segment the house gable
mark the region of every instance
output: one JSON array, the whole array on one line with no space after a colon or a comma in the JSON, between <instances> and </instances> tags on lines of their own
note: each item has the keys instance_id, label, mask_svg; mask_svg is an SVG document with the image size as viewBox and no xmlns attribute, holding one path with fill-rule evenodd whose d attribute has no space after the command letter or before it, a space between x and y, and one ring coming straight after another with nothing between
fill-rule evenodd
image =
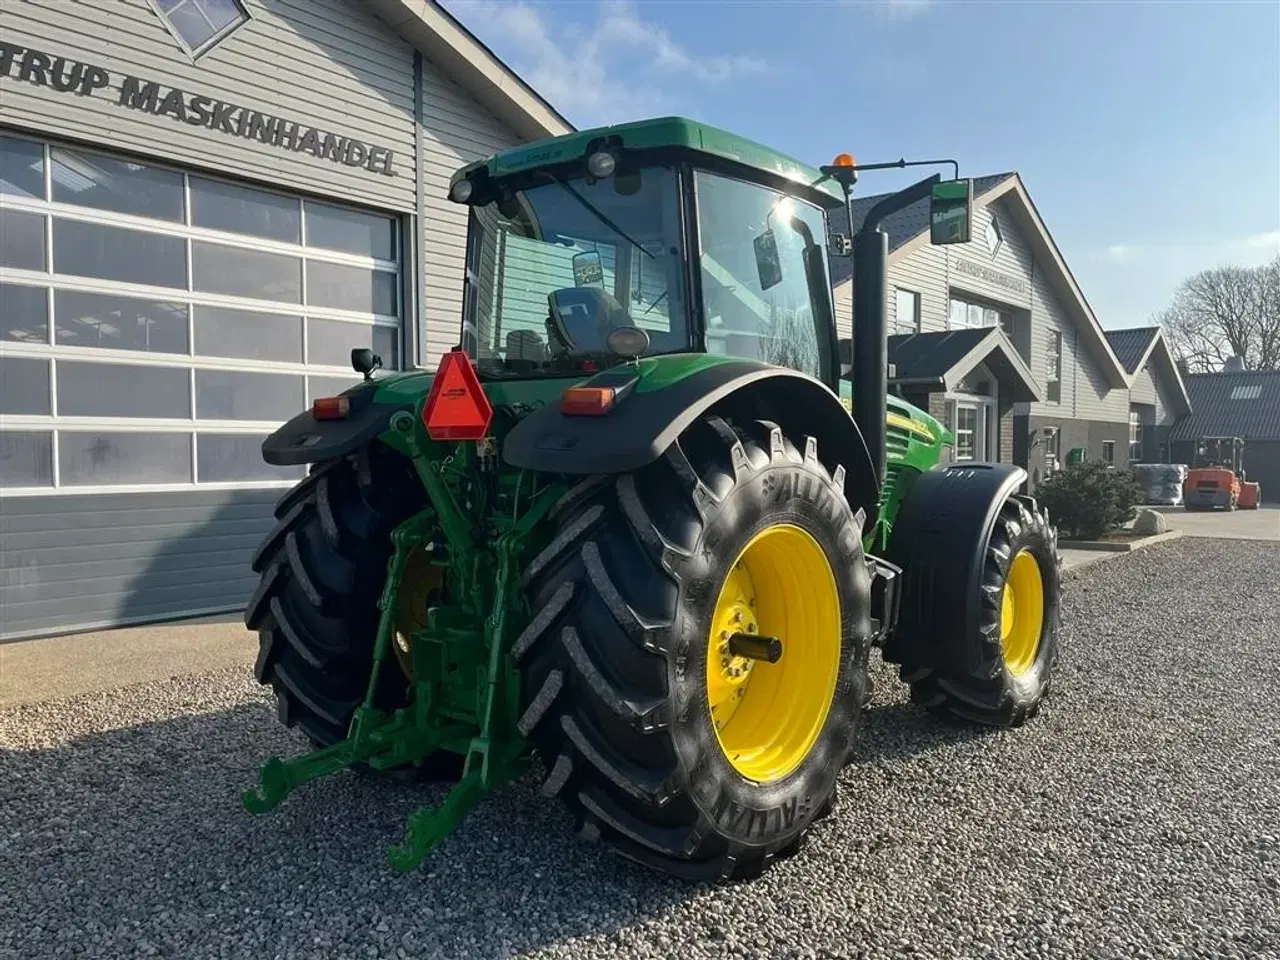
<instances>
[{"instance_id":1,"label":"house gable","mask_svg":"<svg viewBox=\"0 0 1280 960\"><path fill-rule=\"evenodd\" d=\"M404 39L420 51L464 90L524 140L535 140L573 132L575 128L530 86L434 0L364 0L364 4Z\"/></svg>"},{"instance_id":2,"label":"house gable","mask_svg":"<svg viewBox=\"0 0 1280 960\"><path fill-rule=\"evenodd\" d=\"M1191 411L1191 404L1186 387L1162 332L1158 326L1107 331L1107 337L1130 377L1130 403L1148 405L1155 409L1150 422L1163 426L1170 425Z\"/></svg>"},{"instance_id":3,"label":"house gable","mask_svg":"<svg viewBox=\"0 0 1280 960\"><path fill-rule=\"evenodd\" d=\"M972 239L968 244L939 247L930 245L925 200L889 218L890 244L889 285L920 294L920 330L926 332L946 329L951 292L1026 312L1026 329L1013 339L1039 381L1046 377L1048 344L1053 330L1063 332L1063 400L1045 414L1059 413L1084 419L1127 420L1125 398L1109 396L1112 389L1128 389L1130 376L1118 360L1016 173L976 179ZM852 326L852 283L837 272L834 276L837 323L842 336L848 336ZM900 329L895 291L890 288L887 305L889 329ZM854 207L855 226L860 226L859 212L864 214L878 198L865 198ZM989 243L992 219L999 227L999 243ZM1084 367L1084 375L1071 374Z\"/></svg>"},{"instance_id":4,"label":"house gable","mask_svg":"<svg viewBox=\"0 0 1280 960\"><path fill-rule=\"evenodd\" d=\"M1015 173L975 179L975 204L970 243L937 247L929 243L926 200L908 209L884 226L917 231L913 237L890 234L890 260L888 269L887 320L891 333L905 334L909 318L899 318L899 290L918 294L919 330L923 333L947 331L951 297L1011 313L1012 341L1046 396L1051 344L1060 333L1061 375L1058 400L1018 404L1014 414L1126 423L1128 416L1129 373L1120 363L1065 267ZM852 335L852 283L836 284L837 323L842 337ZM913 297L902 297L902 308L914 306ZM868 210L877 198L867 198L859 203ZM854 205L855 227L861 224L859 207Z\"/></svg>"}]
</instances>

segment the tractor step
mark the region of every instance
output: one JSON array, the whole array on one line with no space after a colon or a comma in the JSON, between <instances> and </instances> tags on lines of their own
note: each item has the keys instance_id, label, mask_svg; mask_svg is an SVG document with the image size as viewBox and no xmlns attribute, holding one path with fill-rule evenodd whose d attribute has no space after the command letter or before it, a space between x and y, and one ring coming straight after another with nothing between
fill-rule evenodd
<instances>
[{"instance_id":1,"label":"tractor step","mask_svg":"<svg viewBox=\"0 0 1280 960\"><path fill-rule=\"evenodd\" d=\"M872 580L871 591L871 612L873 635L873 646L883 647L898 622L901 575L901 568L877 556L867 555L867 561L871 569Z\"/></svg>"}]
</instances>

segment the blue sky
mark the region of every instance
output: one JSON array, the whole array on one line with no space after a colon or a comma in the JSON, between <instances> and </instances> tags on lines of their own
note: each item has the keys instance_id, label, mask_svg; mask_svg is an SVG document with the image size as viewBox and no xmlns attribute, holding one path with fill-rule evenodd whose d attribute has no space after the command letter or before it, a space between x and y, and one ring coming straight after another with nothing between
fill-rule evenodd
<instances>
[{"instance_id":1,"label":"blue sky","mask_svg":"<svg viewBox=\"0 0 1280 960\"><path fill-rule=\"evenodd\" d=\"M817 164L846 149L863 161L956 157L965 176L1017 170L1105 327L1145 325L1169 300L1182 278L1218 263L1257 264L1280 253L1280 2L1184 2L977 2L973 0L642 0L444 0L447 8L578 127L676 113L724 127ZM866 175L859 185L867 194L892 189L912 179L893 172Z\"/></svg>"}]
</instances>

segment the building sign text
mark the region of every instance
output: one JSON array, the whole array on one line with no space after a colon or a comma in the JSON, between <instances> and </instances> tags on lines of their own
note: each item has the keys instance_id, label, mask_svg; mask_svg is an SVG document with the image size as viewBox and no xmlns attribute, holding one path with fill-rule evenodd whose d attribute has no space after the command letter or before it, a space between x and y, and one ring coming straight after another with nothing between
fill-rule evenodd
<instances>
[{"instance_id":1,"label":"building sign text","mask_svg":"<svg viewBox=\"0 0 1280 960\"><path fill-rule=\"evenodd\" d=\"M119 79L119 93L115 101L119 106L234 137L256 141L281 150L309 153L317 158L395 177L393 150L207 96L195 94L126 74ZM96 97L99 90L113 90L112 74L101 67L0 41L0 79L14 79L81 97Z\"/></svg>"},{"instance_id":2,"label":"building sign text","mask_svg":"<svg viewBox=\"0 0 1280 960\"><path fill-rule=\"evenodd\" d=\"M957 258L951 264L956 273L972 277L1012 291L1024 294L1028 292L1028 283L1021 278L978 264L963 259Z\"/></svg>"}]
</instances>

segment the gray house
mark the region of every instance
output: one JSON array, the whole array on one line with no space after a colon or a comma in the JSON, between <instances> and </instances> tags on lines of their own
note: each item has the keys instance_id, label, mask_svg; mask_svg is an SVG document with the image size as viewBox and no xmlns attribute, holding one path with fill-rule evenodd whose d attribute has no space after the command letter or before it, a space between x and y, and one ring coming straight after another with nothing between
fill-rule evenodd
<instances>
[{"instance_id":1,"label":"gray house","mask_svg":"<svg viewBox=\"0 0 1280 960\"><path fill-rule=\"evenodd\" d=\"M1261 483L1262 499L1269 502L1280 502L1280 371L1265 372L1228 372L1187 375L1185 379L1194 410L1174 426L1169 437L1172 462L1194 463L1197 441L1205 437L1240 437L1245 441L1243 464L1248 479Z\"/></svg>"},{"instance_id":2,"label":"gray house","mask_svg":"<svg viewBox=\"0 0 1280 960\"><path fill-rule=\"evenodd\" d=\"M1089 305L1016 172L975 178L972 240L963 246L930 246L927 201L918 203L883 221L890 245L888 312L890 327L890 389L942 419L956 436L955 457L960 460L1015 462L1029 469L1033 486L1065 463L1071 450L1121 465L1147 456L1147 446L1161 443L1158 431L1189 410L1186 392L1161 335L1149 336L1123 360ZM838 261L833 281L842 336L849 336L854 292L846 261ZM853 210L855 231L879 195L858 199Z\"/></svg>"},{"instance_id":3,"label":"gray house","mask_svg":"<svg viewBox=\"0 0 1280 960\"><path fill-rule=\"evenodd\" d=\"M238 609L252 588L246 559L267 525L273 504L298 474L265 466L258 451L263 436L311 401L351 383L350 346L369 343L392 368L428 366L457 340L465 241L465 211L445 198L455 168L508 146L570 131L571 126L435 3L418 0L79 0L5 0L0 28L0 639Z\"/></svg>"},{"instance_id":4,"label":"gray house","mask_svg":"<svg viewBox=\"0 0 1280 960\"><path fill-rule=\"evenodd\" d=\"M1130 377L1128 458L1130 462L1170 462L1169 437L1175 423L1192 412L1192 402L1185 382L1160 327L1142 327L1107 331L1107 336L1115 353Z\"/></svg>"}]
</instances>

